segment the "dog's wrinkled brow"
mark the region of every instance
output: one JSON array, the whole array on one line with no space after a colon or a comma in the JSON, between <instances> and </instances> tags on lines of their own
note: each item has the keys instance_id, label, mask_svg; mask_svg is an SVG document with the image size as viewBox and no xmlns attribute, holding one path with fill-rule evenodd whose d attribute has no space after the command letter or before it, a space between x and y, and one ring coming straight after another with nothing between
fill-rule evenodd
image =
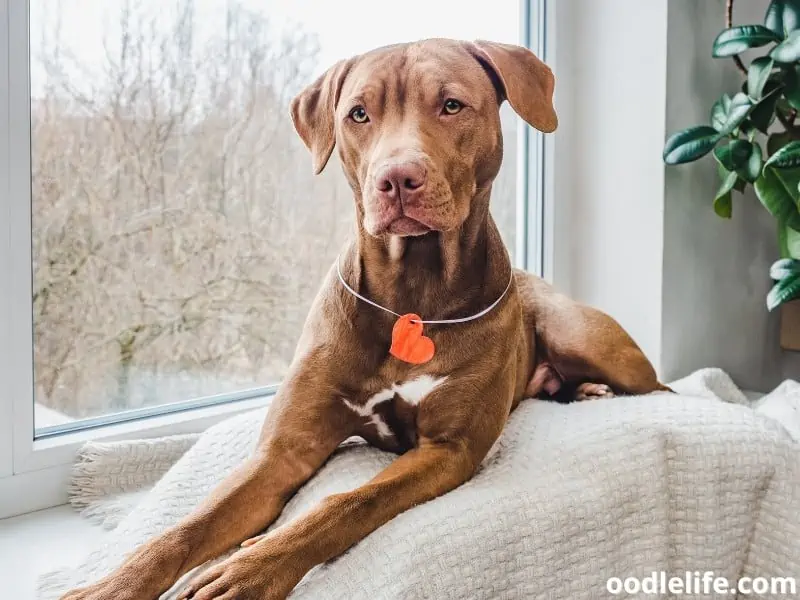
<instances>
[{"instance_id":1,"label":"dog's wrinkled brow","mask_svg":"<svg viewBox=\"0 0 800 600\"><path fill-rule=\"evenodd\" d=\"M359 88L349 95L347 100L344 104L348 110L357 105L361 104L368 108L383 107L386 101L386 90L387 86L385 80L381 79L378 83L371 82Z\"/></svg>"},{"instance_id":2,"label":"dog's wrinkled brow","mask_svg":"<svg viewBox=\"0 0 800 600\"><path fill-rule=\"evenodd\" d=\"M463 102L471 104L477 103L478 98L474 91L470 92L467 88L456 82L451 81L440 83L438 98L442 103L449 98L454 98Z\"/></svg>"}]
</instances>

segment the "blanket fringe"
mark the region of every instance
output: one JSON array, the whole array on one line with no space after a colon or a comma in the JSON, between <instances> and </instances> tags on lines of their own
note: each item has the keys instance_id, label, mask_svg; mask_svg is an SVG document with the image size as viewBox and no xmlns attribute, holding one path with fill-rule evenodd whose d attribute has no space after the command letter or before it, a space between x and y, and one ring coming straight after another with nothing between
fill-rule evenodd
<instances>
[{"instance_id":1,"label":"blanket fringe","mask_svg":"<svg viewBox=\"0 0 800 600\"><path fill-rule=\"evenodd\" d=\"M78 453L73 469L68 491L69 503L85 518L110 530L135 506L140 495L154 485L199 438L199 434L187 434L148 440L136 440L128 442L101 443L91 442L83 446Z\"/></svg>"},{"instance_id":2,"label":"blanket fringe","mask_svg":"<svg viewBox=\"0 0 800 600\"><path fill-rule=\"evenodd\" d=\"M70 576L71 571L63 569L42 574L39 578L37 589L37 600L59 600L66 590L70 588L73 580Z\"/></svg>"}]
</instances>

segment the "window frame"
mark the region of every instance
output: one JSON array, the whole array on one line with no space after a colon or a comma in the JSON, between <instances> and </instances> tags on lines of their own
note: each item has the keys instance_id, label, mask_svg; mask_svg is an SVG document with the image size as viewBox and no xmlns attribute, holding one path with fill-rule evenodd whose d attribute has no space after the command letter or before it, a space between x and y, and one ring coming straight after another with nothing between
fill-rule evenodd
<instances>
[{"instance_id":1,"label":"window frame","mask_svg":"<svg viewBox=\"0 0 800 600\"><path fill-rule=\"evenodd\" d=\"M265 405L277 386L253 390L234 399L232 394L222 395L95 419L88 427L35 439L33 388L33 332L31 245L31 184L29 0L0 0L0 383L0 505L0 518L66 503L71 467L77 450L87 441L107 441L198 432L232 415ZM517 139L517 211L516 265L548 277L552 244L549 217L552 153L544 136L520 120ZM553 0L520 0L520 43L532 48L543 60L547 59L549 46L545 31L551 26Z\"/></svg>"}]
</instances>

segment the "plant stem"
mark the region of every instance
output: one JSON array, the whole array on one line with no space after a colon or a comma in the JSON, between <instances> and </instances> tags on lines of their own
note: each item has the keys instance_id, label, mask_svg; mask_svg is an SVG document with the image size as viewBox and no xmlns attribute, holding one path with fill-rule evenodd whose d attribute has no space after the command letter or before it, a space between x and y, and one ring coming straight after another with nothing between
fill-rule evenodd
<instances>
[{"instance_id":1,"label":"plant stem","mask_svg":"<svg viewBox=\"0 0 800 600\"><path fill-rule=\"evenodd\" d=\"M776 117L784 127L787 133L791 135L792 139L800 139L800 127L795 126L794 122L797 112L798 111L792 110L785 116L780 110L776 108L775 113Z\"/></svg>"},{"instance_id":2,"label":"plant stem","mask_svg":"<svg viewBox=\"0 0 800 600\"><path fill-rule=\"evenodd\" d=\"M726 0L726 28L730 29L732 26L733 8L734 0ZM734 55L732 58L737 67L743 74L747 75L747 69L738 55Z\"/></svg>"}]
</instances>

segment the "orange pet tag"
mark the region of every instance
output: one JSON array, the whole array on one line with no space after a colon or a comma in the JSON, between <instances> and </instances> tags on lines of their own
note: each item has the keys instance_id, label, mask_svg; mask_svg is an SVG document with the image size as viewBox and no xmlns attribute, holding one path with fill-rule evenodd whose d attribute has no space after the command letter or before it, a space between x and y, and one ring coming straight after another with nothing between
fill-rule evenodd
<instances>
[{"instance_id":1,"label":"orange pet tag","mask_svg":"<svg viewBox=\"0 0 800 600\"><path fill-rule=\"evenodd\" d=\"M406 314L398 318L393 327L390 354L403 361L413 364L422 364L428 362L434 356L435 348L433 340L423 335L423 325L419 316L415 314Z\"/></svg>"}]
</instances>

